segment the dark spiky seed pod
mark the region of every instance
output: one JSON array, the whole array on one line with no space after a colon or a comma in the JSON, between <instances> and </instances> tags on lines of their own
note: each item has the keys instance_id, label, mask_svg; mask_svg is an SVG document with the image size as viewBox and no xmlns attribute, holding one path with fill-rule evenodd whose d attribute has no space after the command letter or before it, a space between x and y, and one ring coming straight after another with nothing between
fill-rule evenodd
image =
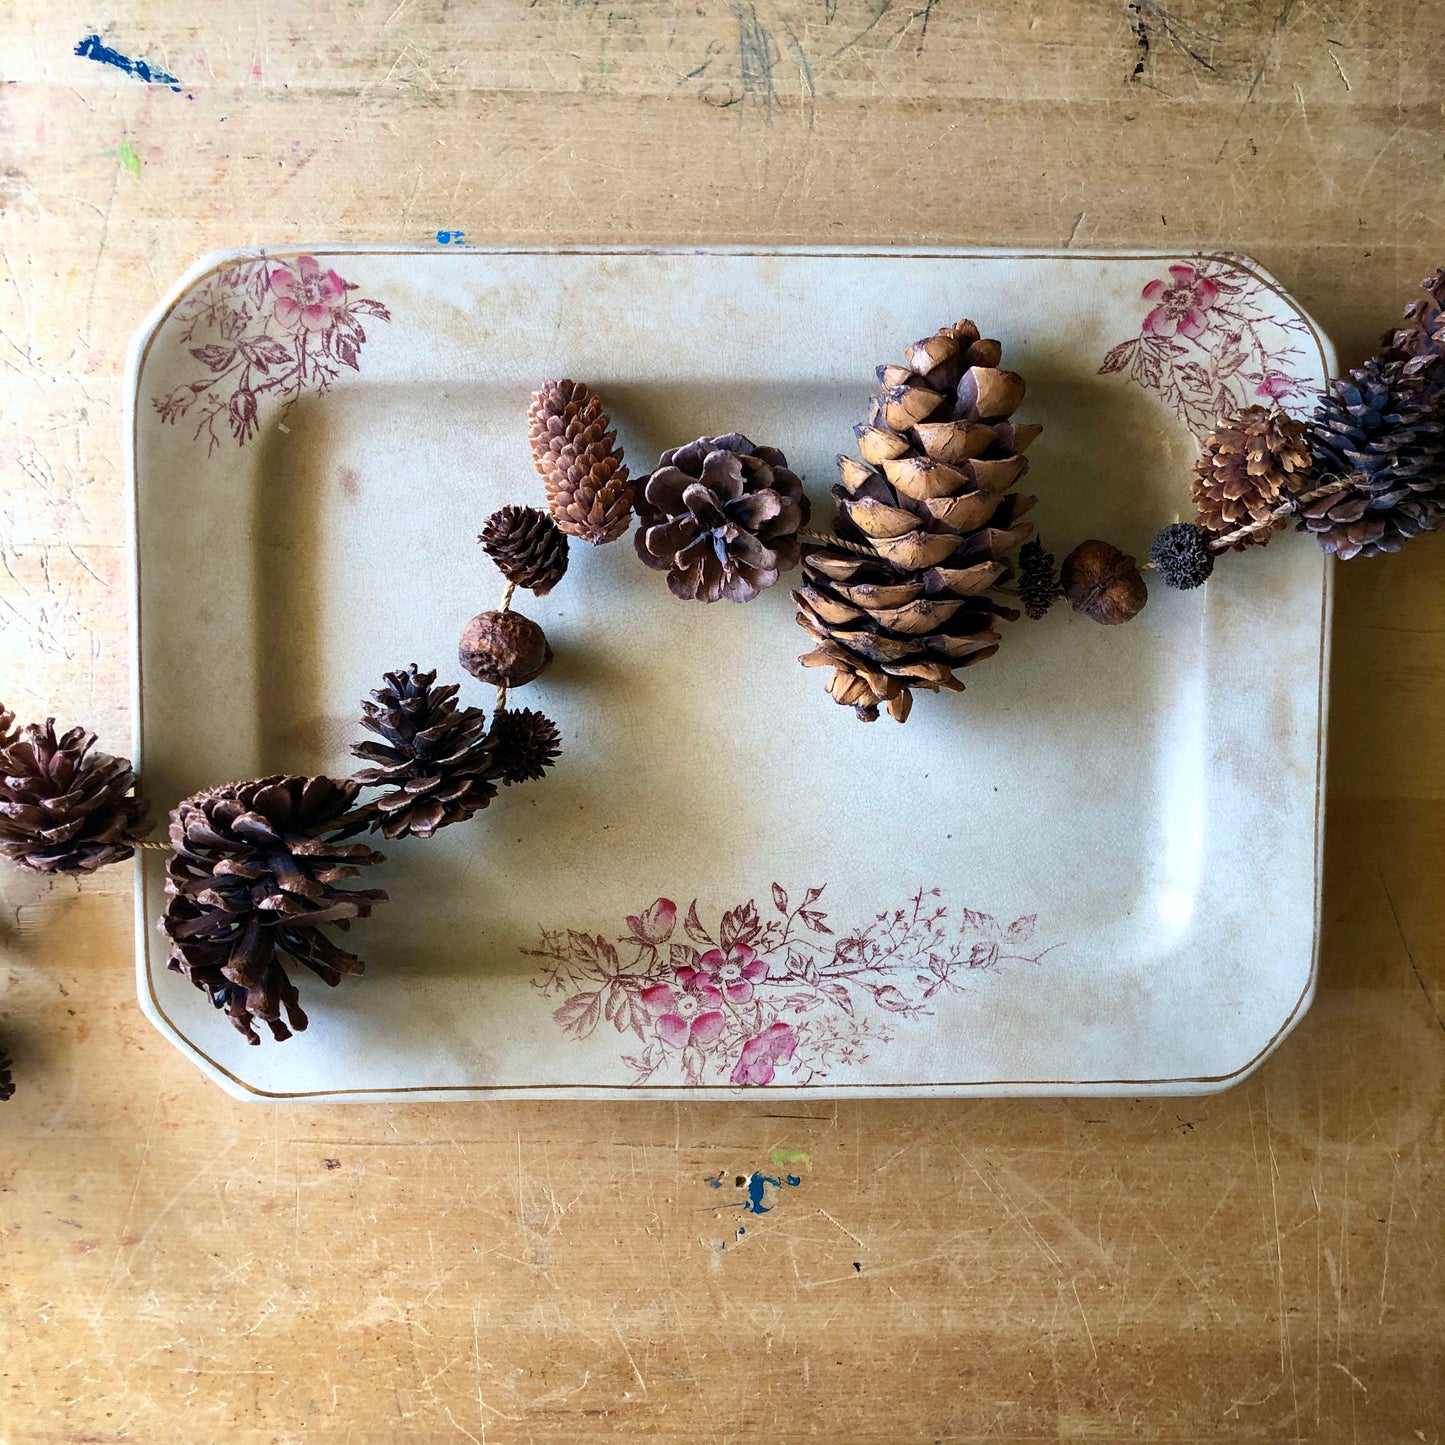
<instances>
[{"instance_id":1,"label":"dark spiky seed pod","mask_svg":"<svg viewBox=\"0 0 1445 1445\"><path fill-rule=\"evenodd\" d=\"M0 722L0 735L9 735L0 744L0 856L31 871L46 873L82 873L132 858L135 843L153 829L145 799L132 795L137 782L130 762L93 750L95 735L77 727L57 737L53 718L9 736L12 715L6 712Z\"/></svg>"},{"instance_id":2,"label":"dark spiky seed pod","mask_svg":"<svg viewBox=\"0 0 1445 1445\"><path fill-rule=\"evenodd\" d=\"M363 703L362 725L383 741L366 740L351 747L353 755L375 765L354 774L357 783L389 789L373 803L378 813L369 826L391 840L409 834L427 838L440 828L469 818L496 797L496 771L483 711L474 707L457 707L458 685L435 686L436 671L420 672L414 662L406 669L385 674L386 686L373 692L373 701Z\"/></svg>"},{"instance_id":3,"label":"dark spiky seed pod","mask_svg":"<svg viewBox=\"0 0 1445 1445\"><path fill-rule=\"evenodd\" d=\"M1149 557L1165 584L1179 590L1190 590L1203 584L1212 573L1215 563L1215 555L1210 549L1210 533L1200 526L1184 522L1168 525L1158 533L1151 544Z\"/></svg>"},{"instance_id":4,"label":"dark spiky seed pod","mask_svg":"<svg viewBox=\"0 0 1445 1445\"><path fill-rule=\"evenodd\" d=\"M1039 620L1047 613L1051 606L1062 594L1055 569L1053 554L1046 552L1039 540L1035 539L1022 544L1018 554L1019 576L1017 587L1024 611L1031 619Z\"/></svg>"},{"instance_id":5,"label":"dark spiky seed pod","mask_svg":"<svg viewBox=\"0 0 1445 1445\"><path fill-rule=\"evenodd\" d=\"M510 505L500 509L488 518L478 539L488 555L509 582L533 591L538 596L545 595L561 580L568 566L568 540L550 516L535 508Z\"/></svg>"},{"instance_id":6,"label":"dark spiky seed pod","mask_svg":"<svg viewBox=\"0 0 1445 1445\"><path fill-rule=\"evenodd\" d=\"M542 778L561 752L560 734L555 724L542 713L529 709L516 710L505 709L494 716L490 737L500 780L509 785Z\"/></svg>"}]
</instances>

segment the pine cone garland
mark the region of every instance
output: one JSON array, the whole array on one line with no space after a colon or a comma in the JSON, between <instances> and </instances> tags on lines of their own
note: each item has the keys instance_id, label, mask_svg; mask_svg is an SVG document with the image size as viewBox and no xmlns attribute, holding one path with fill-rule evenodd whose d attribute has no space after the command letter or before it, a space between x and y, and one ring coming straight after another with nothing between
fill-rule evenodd
<instances>
[{"instance_id":1,"label":"pine cone garland","mask_svg":"<svg viewBox=\"0 0 1445 1445\"><path fill-rule=\"evenodd\" d=\"M77 727L57 737L52 718L43 725L29 725L6 742L0 755L0 857L42 874L87 872L133 857L133 844L152 830L145 799L131 795L137 781L129 761L92 751L96 736ZM9 721L0 726L0 735L9 731Z\"/></svg>"},{"instance_id":2,"label":"pine cone garland","mask_svg":"<svg viewBox=\"0 0 1445 1445\"><path fill-rule=\"evenodd\" d=\"M508 581L542 596L548 593L562 578L568 566L568 538L547 514L531 507L505 506L488 518L479 539L485 551Z\"/></svg>"},{"instance_id":3,"label":"pine cone garland","mask_svg":"<svg viewBox=\"0 0 1445 1445\"><path fill-rule=\"evenodd\" d=\"M323 931L325 924L348 930L352 919L368 917L374 904L387 898L384 891L345 889L336 885L383 859L366 845L336 842L337 825L354 803L360 785L354 780L277 775L200 792L179 804L170 817L171 859L167 862L167 905L159 926L171 943L169 966L203 990L252 1045L260 1043L253 1022L263 1021L278 1042L306 1028L307 1020L282 959L290 957L333 987L343 974L361 974L362 960L336 946Z\"/></svg>"},{"instance_id":4,"label":"pine cone garland","mask_svg":"<svg viewBox=\"0 0 1445 1445\"><path fill-rule=\"evenodd\" d=\"M363 702L362 725L384 741L365 740L352 746L352 754L375 765L354 774L356 783L393 789L372 800L378 814L369 825L390 840L412 834L425 839L444 826L469 818L497 796L497 771L483 711L474 707L457 707L458 685L435 686L436 671L420 672L414 663L404 670L385 674L386 686L373 692L374 701Z\"/></svg>"},{"instance_id":5,"label":"pine cone garland","mask_svg":"<svg viewBox=\"0 0 1445 1445\"><path fill-rule=\"evenodd\" d=\"M1199 525L1216 538L1251 523L1265 520L1287 498L1308 488L1312 464L1303 426L1282 411L1253 405L1234 416L1221 417L1196 463L1192 491ZM1265 545L1274 531L1283 528L1287 519L1277 518L1270 527L1232 544L1236 552L1252 545Z\"/></svg>"},{"instance_id":6,"label":"pine cone garland","mask_svg":"<svg viewBox=\"0 0 1445 1445\"><path fill-rule=\"evenodd\" d=\"M596 545L620 538L630 524L633 493L623 455L599 397L585 385L567 379L546 381L534 395L528 412L529 432L535 465L543 480L549 509L560 530Z\"/></svg>"},{"instance_id":7,"label":"pine cone garland","mask_svg":"<svg viewBox=\"0 0 1445 1445\"><path fill-rule=\"evenodd\" d=\"M505 709L495 714L490 734L499 778L509 785L542 778L561 752L560 734L555 724L542 713L528 709L519 710Z\"/></svg>"},{"instance_id":8,"label":"pine cone garland","mask_svg":"<svg viewBox=\"0 0 1445 1445\"><path fill-rule=\"evenodd\" d=\"M867 544L873 557L837 548L811 549L804 563L804 585L794 593L799 623L819 645L801 659L805 666L831 666L830 695L869 722L883 705L900 722L908 716L913 688L963 690L955 672L994 654L1001 639L994 621L1017 618L1018 612L984 595L1013 576L1008 554L1033 533L1032 525L1018 521L1037 499L1010 490L1029 467L1024 452L1042 429L1010 421L1026 390L1021 376L998 368L1002 349L996 340L982 339L972 321L961 321L910 347L905 365L879 367L880 392L875 396L869 421L856 427L861 458L839 457L842 484L832 489L842 509L832 529L844 541Z\"/></svg>"},{"instance_id":9,"label":"pine cone garland","mask_svg":"<svg viewBox=\"0 0 1445 1445\"><path fill-rule=\"evenodd\" d=\"M777 581L781 571L798 566L802 549L797 533L809 520L810 506L800 478L788 468L786 457L776 448L756 445L738 433L704 438L662 453L658 467L641 483L636 501L639 525L633 541L639 558L648 568L667 571L669 590L683 600L748 602Z\"/></svg>"},{"instance_id":10,"label":"pine cone garland","mask_svg":"<svg viewBox=\"0 0 1445 1445\"><path fill-rule=\"evenodd\" d=\"M1308 430L1316 465L1316 486L1334 478L1350 478L1352 486L1303 507L1299 529L1314 533L1323 549L1345 559L1397 551L1413 536L1437 529L1445 517L1445 424L1441 412L1441 397L1424 374L1407 372L1408 362L1376 358L1334 382L1332 390L1322 398Z\"/></svg>"}]
</instances>

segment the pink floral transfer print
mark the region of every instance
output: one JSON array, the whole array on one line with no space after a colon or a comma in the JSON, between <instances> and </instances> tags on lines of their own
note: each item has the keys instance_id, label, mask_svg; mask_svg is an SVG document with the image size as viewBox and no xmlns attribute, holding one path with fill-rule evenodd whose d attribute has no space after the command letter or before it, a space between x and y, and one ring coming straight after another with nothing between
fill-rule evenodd
<instances>
[{"instance_id":1,"label":"pink floral transfer print","mask_svg":"<svg viewBox=\"0 0 1445 1445\"><path fill-rule=\"evenodd\" d=\"M1192 257L1168 266L1165 275L1150 280L1140 291L1145 308L1138 335L1111 348L1099 369L1099 374L1123 373L1131 381L1160 395L1197 437L1208 435L1221 415L1251 405L1309 406L1316 387L1300 373L1308 329L1302 318L1284 308L1265 285L1249 272L1241 257L1220 253Z\"/></svg>"},{"instance_id":2,"label":"pink floral transfer print","mask_svg":"<svg viewBox=\"0 0 1445 1445\"><path fill-rule=\"evenodd\" d=\"M367 339L362 317L390 321L390 311L377 300L353 295L359 288L309 254L275 261L261 253L257 258L234 262L208 277L179 306L174 316L181 326L180 342L202 369L194 378L151 400L161 420L175 425L183 417L195 420L194 438L206 437L209 455L228 433L238 447L246 444L258 431L262 403L268 399L282 404L277 419L283 419L296 400L306 392L326 393L344 368L359 372L361 350Z\"/></svg>"},{"instance_id":3,"label":"pink floral transfer print","mask_svg":"<svg viewBox=\"0 0 1445 1445\"><path fill-rule=\"evenodd\" d=\"M714 928L705 927L694 899L678 927L678 907L665 897L625 919L625 930L612 938L571 929L543 929L538 947L524 952L545 961L532 986L556 1001L552 1017L564 1034L586 1040L605 1024L637 1044L619 1056L636 1082L726 1086L807 1085L867 1062L894 1040L897 1022L931 1016L936 995L966 993L965 980L1007 963L1039 963L1051 949L1031 950L1036 915L1025 915L1006 925L971 908L952 914L936 889L920 889L903 908L877 913L865 924L839 936L818 905L825 886L810 887L795 904L780 883L771 885L771 911L750 900L725 910Z\"/></svg>"}]
</instances>

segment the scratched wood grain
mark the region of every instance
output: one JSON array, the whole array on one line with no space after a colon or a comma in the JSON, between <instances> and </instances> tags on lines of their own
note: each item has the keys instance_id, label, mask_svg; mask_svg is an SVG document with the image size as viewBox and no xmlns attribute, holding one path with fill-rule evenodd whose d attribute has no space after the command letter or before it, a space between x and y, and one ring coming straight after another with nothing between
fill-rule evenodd
<instances>
[{"instance_id":1,"label":"scratched wood grain","mask_svg":"<svg viewBox=\"0 0 1445 1445\"><path fill-rule=\"evenodd\" d=\"M0 1018L22 1085L0 1114L0 1440L109 1442L772 1441L1439 1441L1445 1412L1445 1023L1445 588L1445 546L1431 538L1400 557L1341 570L1335 636L1323 986L1312 1016L1258 1076L1206 1101L482 1106L293 1109L241 1107L204 1083L144 1023L132 1001L129 879L112 873L79 886L0 875ZM1428 0L1142 0L699 0L202 4L7 0L0 26L0 695L21 712L86 718L123 749L128 727L119 417L123 344L164 287L200 251L261 241L699 241L1231 246L1250 251L1286 281L1356 360L1444 243L1441 6ZM73 53L89 33L179 88Z\"/></svg>"}]
</instances>

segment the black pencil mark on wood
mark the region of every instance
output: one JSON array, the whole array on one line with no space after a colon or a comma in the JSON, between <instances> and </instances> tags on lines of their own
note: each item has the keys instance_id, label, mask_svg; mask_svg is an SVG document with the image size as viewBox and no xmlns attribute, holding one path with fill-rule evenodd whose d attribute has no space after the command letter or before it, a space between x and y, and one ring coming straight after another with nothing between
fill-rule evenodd
<instances>
[{"instance_id":1,"label":"black pencil mark on wood","mask_svg":"<svg viewBox=\"0 0 1445 1445\"><path fill-rule=\"evenodd\" d=\"M1194 28L1152 0L1131 0L1126 7L1135 44L1136 58L1129 80L1142 81L1155 47L1155 39L1161 37L1173 47L1211 75L1219 76L1219 69L1195 46L1212 47L1217 38Z\"/></svg>"}]
</instances>

